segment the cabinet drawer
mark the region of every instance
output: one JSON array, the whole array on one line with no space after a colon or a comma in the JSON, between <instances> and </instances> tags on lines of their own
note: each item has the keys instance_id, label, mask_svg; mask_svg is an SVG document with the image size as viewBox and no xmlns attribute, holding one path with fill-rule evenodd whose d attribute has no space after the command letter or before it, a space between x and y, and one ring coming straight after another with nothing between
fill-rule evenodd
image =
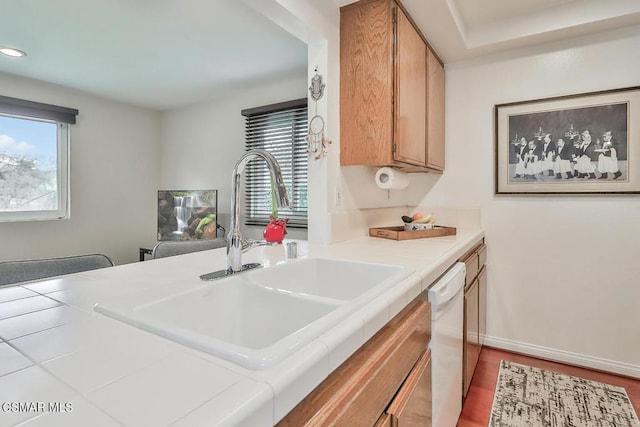
<instances>
[{"instance_id":1,"label":"cabinet drawer","mask_svg":"<svg viewBox=\"0 0 640 427\"><path fill-rule=\"evenodd\" d=\"M431 352L427 349L418 361L396 396L390 405L387 411L392 417L394 427L411 427L415 426L428 427L432 426L432 391L431 368Z\"/></svg>"},{"instance_id":2,"label":"cabinet drawer","mask_svg":"<svg viewBox=\"0 0 640 427\"><path fill-rule=\"evenodd\" d=\"M389 323L335 371L283 419L276 425L293 427L336 425L374 425L382 414L419 358L424 352L430 339L430 306L421 296L412 303Z\"/></svg>"},{"instance_id":3,"label":"cabinet drawer","mask_svg":"<svg viewBox=\"0 0 640 427\"><path fill-rule=\"evenodd\" d=\"M476 277L479 270L478 258L478 253L479 252L475 251L467 257L464 261L466 268L465 287L468 287L473 281Z\"/></svg>"},{"instance_id":4,"label":"cabinet drawer","mask_svg":"<svg viewBox=\"0 0 640 427\"><path fill-rule=\"evenodd\" d=\"M378 420L374 426L375 427L392 427L392 419L391 415L384 413Z\"/></svg>"},{"instance_id":5,"label":"cabinet drawer","mask_svg":"<svg viewBox=\"0 0 640 427\"><path fill-rule=\"evenodd\" d=\"M484 244L479 248L478 253L478 263L480 270L486 263L487 252L487 248Z\"/></svg>"}]
</instances>

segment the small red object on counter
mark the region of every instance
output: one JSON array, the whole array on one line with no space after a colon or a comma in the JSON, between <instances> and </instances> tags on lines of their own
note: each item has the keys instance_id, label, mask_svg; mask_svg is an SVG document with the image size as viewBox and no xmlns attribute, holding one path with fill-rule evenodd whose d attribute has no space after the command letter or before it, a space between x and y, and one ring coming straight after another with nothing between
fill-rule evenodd
<instances>
[{"instance_id":1,"label":"small red object on counter","mask_svg":"<svg viewBox=\"0 0 640 427\"><path fill-rule=\"evenodd\" d=\"M272 216L270 216L270 223L266 227L263 234L266 241L271 242L282 243L283 239L286 234L286 223L288 222L288 218L282 219L275 218Z\"/></svg>"}]
</instances>

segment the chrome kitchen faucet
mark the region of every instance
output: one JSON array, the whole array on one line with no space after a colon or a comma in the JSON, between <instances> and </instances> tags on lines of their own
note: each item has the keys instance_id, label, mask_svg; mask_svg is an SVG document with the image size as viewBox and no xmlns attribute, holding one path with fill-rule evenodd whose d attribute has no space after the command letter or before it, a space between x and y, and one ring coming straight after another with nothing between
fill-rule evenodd
<instances>
[{"instance_id":1,"label":"chrome kitchen faucet","mask_svg":"<svg viewBox=\"0 0 640 427\"><path fill-rule=\"evenodd\" d=\"M269 171L273 189L275 187L277 204L279 208L288 207L289 203L286 188L283 181L280 165L273 155L264 150L258 149L252 149L245 153L236 164L233 170L232 177L231 220L230 230L227 237L227 270L206 274L199 277L204 280L209 280L221 277L259 266L255 264L242 265L241 256L243 252L256 246L267 245L270 243L251 240L247 240L242 238L240 231L239 219L240 215L240 179L245 167L250 161L261 157L265 162Z\"/></svg>"}]
</instances>

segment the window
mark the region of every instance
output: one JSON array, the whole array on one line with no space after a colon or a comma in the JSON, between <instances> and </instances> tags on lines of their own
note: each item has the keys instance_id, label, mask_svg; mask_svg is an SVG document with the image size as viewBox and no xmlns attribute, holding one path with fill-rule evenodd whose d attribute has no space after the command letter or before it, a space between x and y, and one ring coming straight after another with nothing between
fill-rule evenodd
<instances>
[{"instance_id":1,"label":"window","mask_svg":"<svg viewBox=\"0 0 640 427\"><path fill-rule=\"evenodd\" d=\"M307 131L307 98L250 109L241 111L246 118L246 150L260 148L269 152L279 161L290 202L289 208L279 210L279 218L290 218L287 227L300 228L307 228L307 167L308 161L306 137ZM245 200L246 204L245 225L267 225L272 208L270 176L263 161L254 161L247 164L245 183Z\"/></svg>"},{"instance_id":2,"label":"window","mask_svg":"<svg viewBox=\"0 0 640 427\"><path fill-rule=\"evenodd\" d=\"M15 221L57 219L68 217L68 164L69 124L74 124L78 111L73 109L0 96L0 221Z\"/></svg>"}]
</instances>

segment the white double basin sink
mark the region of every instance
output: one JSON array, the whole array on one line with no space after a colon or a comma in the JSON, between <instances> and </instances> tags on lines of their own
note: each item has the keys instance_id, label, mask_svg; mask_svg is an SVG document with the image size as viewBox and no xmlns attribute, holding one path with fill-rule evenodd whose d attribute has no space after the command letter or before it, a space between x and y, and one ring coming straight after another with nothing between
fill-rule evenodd
<instances>
[{"instance_id":1,"label":"white double basin sink","mask_svg":"<svg viewBox=\"0 0 640 427\"><path fill-rule=\"evenodd\" d=\"M314 258L305 258L266 268L256 269L215 281L205 282L200 286L137 304L127 304L107 301L96 304L95 311L184 345L213 355L252 370L266 369L278 363L298 349L334 327L342 320L409 275L412 270L399 266Z\"/></svg>"}]
</instances>

